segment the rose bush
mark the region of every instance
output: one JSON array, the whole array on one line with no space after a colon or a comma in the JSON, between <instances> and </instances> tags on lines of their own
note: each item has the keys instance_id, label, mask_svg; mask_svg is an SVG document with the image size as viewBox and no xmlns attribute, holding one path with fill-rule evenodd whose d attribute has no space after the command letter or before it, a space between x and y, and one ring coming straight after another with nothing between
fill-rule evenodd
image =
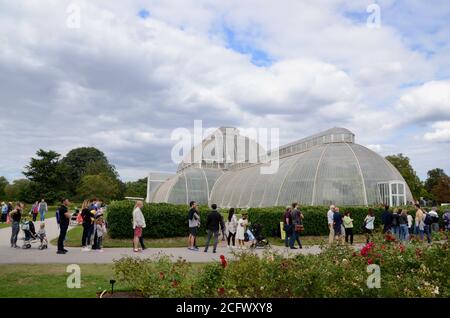
<instances>
[{"instance_id":1,"label":"rose bush","mask_svg":"<svg viewBox=\"0 0 450 318\"><path fill-rule=\"evenodd\" d=\"M324 248L320 255L298 255L288 258L276 253L267 251L261 256L248 252L238 252L230 259L220 256L215 263L210 263L200 268L181 260L173 263L165 256L144 260L138 260L127 258L116 261L115 267L121 281L134 291L138 291L149 297L227 297L260 298L297 297L450 297L450 263L448 243L429 245L411 243L407 245L397 242L387 242L379 236L374 243L369 243L359 251L347 246ZM369 275L366 267L371 264L380 265L381 275L381 288L369 288L366 283Z\"/></svg>"}]
</instances>

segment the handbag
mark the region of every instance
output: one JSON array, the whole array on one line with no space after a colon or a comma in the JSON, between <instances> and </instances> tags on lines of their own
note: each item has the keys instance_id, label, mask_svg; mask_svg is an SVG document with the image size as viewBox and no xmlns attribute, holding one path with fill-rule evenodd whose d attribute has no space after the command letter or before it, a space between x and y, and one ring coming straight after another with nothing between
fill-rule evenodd
<instances>
[{"instance_id":1,"label":"handbag","mask_svg":"<svg viewBox=\"0 0 450 318\"><path fill-rule=\"evenodd\" d=\"M304 231L304 226L301 224L295 224L295 230L296 232L300 232Z\"/></svg>"}]
</instances>

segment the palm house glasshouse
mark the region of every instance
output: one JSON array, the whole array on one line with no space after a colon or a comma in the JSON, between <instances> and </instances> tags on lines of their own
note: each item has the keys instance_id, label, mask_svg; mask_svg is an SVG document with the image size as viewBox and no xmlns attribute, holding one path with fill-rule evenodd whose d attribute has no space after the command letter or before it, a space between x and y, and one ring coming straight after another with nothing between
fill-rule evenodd
<instances>
[{"instance_id":1,"label":"palm house glasshouse","mask_svg":"<svg viewBox=\"0 0 450 318\"><path fill-rule=\"evenodd\" d=\"M393 206L403 205L413 200L409 187L394 166L381 156L369 149L355 143L355 134L344 128L333 128L278 148L278 169L273 173L262 173L262 167L271 164L274 159L267 160L274 151L268 153L254 140L240 135L238 129L222 127L190 151L179 165L177 174L150 173L148 180L147 202L166 202L176 204L188 204L191 200L203 204L216 204L221 207L258 207L285 206L295 202L305 205L371 205L383 203ZM191 160L195 151L200 149L201 160ZM217 143L216 134L226 138L224 143ZM252 154L259 159L255 161L250 159Z\"/></svg>"}]
</instances>

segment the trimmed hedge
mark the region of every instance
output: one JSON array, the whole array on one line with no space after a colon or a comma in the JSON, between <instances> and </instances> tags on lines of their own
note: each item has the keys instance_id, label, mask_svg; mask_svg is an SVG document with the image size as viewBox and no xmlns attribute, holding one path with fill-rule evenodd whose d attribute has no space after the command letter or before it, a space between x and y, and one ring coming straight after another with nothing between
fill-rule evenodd
<instances>
[{"instance_id":1,"label":"trimmed hedge","mask_svg":"<svg viewBox=\"0 0 450 318\"><path fill-rule=\"evenodd\" d=\"M146 220L147 226L144 230L144 236L150 238L180 237L188 235L188 213L189 207L186 205L176 205L164 203L153 204L144 204L142 211ZM109 233L112 238L133 238L132 221L132 213L135 202L129 201L114 201L108 206L107 219L109 226ZM280 224L285 208L283 207L271 207L269 208L251 208L247 210L250 222L254 224L259 223L263 225L263 235L272 237L280 236ZM301 235L328 235L327 215L328 207L314 206L302 206L301 210L304 215L304 222L305 230ZM361 233L361 227L364 219L367 214L368 207L351 207L340 207L341 213L348 210L354 220L354 233L358 234ZM205 235L205 227L207 214L210 209L205 206L200 206L200 213L202 225L198 235ZM375 227L381 226L381 216L383 209L379 207L373 207L375 214ZM415 215L414 209L408 207L409 213ZM438 212L441 216L444 210L442 207ZM241 213L238 208L236 213ZM440 220L442 224L442 216Z\"/></svg>"}]
</instances>

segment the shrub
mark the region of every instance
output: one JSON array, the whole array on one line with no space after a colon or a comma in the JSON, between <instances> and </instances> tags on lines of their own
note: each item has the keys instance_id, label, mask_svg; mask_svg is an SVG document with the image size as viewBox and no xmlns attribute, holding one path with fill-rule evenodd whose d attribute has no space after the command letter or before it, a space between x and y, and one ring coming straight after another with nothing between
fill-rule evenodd
<instances>
[{"instance_id":1,"label":"shrub","mask_svg":"<svg viewBox=\"0 0 450 318\"><path fill-rule=\"evenodd\" d=\"M176 205L164 203L153 203L151 204L144 204L142 211L146 220L147 226L144 230L144 236L150 238L179 237L188 235L188 221L187 217L189 208L187 205ZM108 211L107 218L109 226L109 233L112 238L130 238L133 236L132 225L132 211L135 203L129 201L114 201L108 207ZM270 207L268 208L251 208L247 210L250 222L254 224L259 223L263 225L263 235L273 237L280 236L280 224L285 207ZM302 206L301 209L304 215L304 222L305 230L301 235L328 235L327 215L328 207L314 206ZM354 221L354 233L357 234L363 233L361 228L364 219L367 214L368 207L353 207L340 207L341 213L349 210ZM205 235L205 231L206 217L209 210L207 206L201 206L200 210L201 222L203 226L200 229L199 235ZM381 226L381 217L383 209L379 207L373 207L375 215L375 227ZM415 215L415 211L412 207L407 207L410 214ZM438 213L442 215L444 209L441 207ZM442 227L442 217L440 217L441 225ZM236 213L241 213L238 208Z\"/></svg>"},{"instance_id":2,"label":"shrub","mask_svg":"<svg viewBox=\"0 0 450 318\"><path fill-rule=\"evenodd\" d=\"M279 254L267 251L261 256L248 252L237 253L233 260L229 260L225 265L219 261L208 264L197 270L182 260L173 263L165 256L148 260L135 260L128 258L116 261L115 267L121 281L125 282L134 291L138 291L149 297L215 297L238 298L268 298L287 297L291 298L348 297L439 297L448 298L450 294L450 256L447 243L430 246L413 243L405 246L397 242L385 243L380 235L376 239L375 243L367 246L360 252L348 247L326 247L319 255L305 255L299 254L294 257L286 258ZM381 267L381 288L368 288L367 283L368 274L367 266L375 262Z\"/></svg>"}]
</instances>

